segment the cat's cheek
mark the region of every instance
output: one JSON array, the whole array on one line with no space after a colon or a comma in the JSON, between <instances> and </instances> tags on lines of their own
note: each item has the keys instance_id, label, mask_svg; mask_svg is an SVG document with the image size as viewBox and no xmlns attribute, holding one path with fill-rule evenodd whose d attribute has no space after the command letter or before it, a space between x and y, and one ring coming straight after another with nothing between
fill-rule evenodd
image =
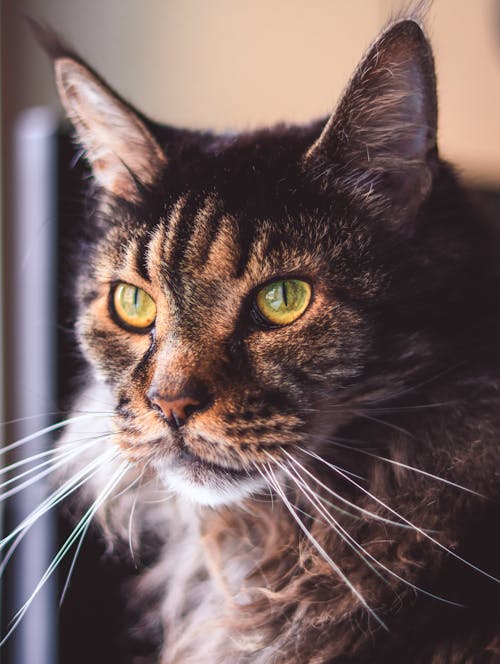
<instances>
[{"instance_id":1,"label":"cat's cheek","mask_svg":"<svg viewBox=\"0 0 500 664\"><path fill-rule=\"evenodd\" d=\"M150 335L135 335L120 329L109 317L97 316L89 314L80 319L77 328L79 342L86 356L91 362L99 375L118 383L130 376L132 370L147 353L151 345Z\"/></svg>"},{"instance_id":2,"label":"cat's cheek","mask_svg":"<svg viewBox=\"0 0 500 664\"><path fill-rule=\"evenodd\" d=\"M270 330L254 335L248 345L254 368L259 380L268 384L285 385L299 394L301 390L306 394L325 384L333 389L347 379L351 380L359 374L372 345L372 326L356 309L337 302L324 301L309 314L296 322L282 329Z\"/></svg>"}]
</instances>

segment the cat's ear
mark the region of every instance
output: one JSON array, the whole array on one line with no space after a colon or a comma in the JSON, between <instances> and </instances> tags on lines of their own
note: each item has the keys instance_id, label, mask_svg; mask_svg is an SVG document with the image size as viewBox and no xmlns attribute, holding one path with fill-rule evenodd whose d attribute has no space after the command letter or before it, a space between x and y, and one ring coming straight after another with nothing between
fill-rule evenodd
<instances>
[{"instance_id":1,"label":"cat's ear","mask_svg":"<svg viewBox=\"0 0 500 664\"><path fill-rule=\"evenodd\" d=\"M54 64L57 85L62 103L76 131L78 139L84 149L96 180L101 186L112 194L129 201L134 201L138 195L138 183L145 186L153 185L164 167L166 160L158 144L143 122L133 110L123 102L97 77L82 63L67 57L55 59Z\"/></svg>"},{"instance_id":2,"label":"cat's ear","mask_svg":"<svg viewBox=\"0 0 500 664\"><path fill-rule=\"evenodd\" d=\"M157 181L166 163L166 158L156 140L139 115L125 102L94 72L51 30L34 22L30 21L38 39L53 60L58 91L63 105L76 131L78 142L82 145L97 183L111 194L131 202L138 201L141 186L150 187Z\"/></svg>"},{"instance_id":3,"label":"cat's ear","mask_svg":"<svg viewBox=\"0 0 500 664\"><path fill-rule=\"evenodd\" d=\"M403 20L388 28L373 45L353 76L336 110L327 123L319 137L306 153L305 161L318 177L325 177L325 186L336 186L361 196L365 204L376 209L388 209L400 219L413 215L430 191L437 154L436 134L437 126L437 108L434 66L431 48L420 26L412 20Z\"/></svg>"}]
</instances>

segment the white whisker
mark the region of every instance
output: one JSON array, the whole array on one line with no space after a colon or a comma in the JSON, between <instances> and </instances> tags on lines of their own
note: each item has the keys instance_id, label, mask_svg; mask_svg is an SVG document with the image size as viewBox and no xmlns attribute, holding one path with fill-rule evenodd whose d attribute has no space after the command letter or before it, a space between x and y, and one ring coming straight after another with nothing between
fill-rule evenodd
<instances>
[{"instance_id":1,"label":"white whisker","mask_svg":"<svg viewBox=\"0 0 500 664\"><path fill-rule=\"evenodd\" d=\"M97 457L65 482L39 505L37 509L29 515L8 535L0 541L0 550L4 548L7 543L16 537L18 533L31 525L40 517L85 483L93 474L98 472L102 465L114 457L119 455L118 450L110 449Z\"/></svg>"},{"instance_id":2,"label":"white whisker","mask_svg":"<svg viewBox=\"0 0 500 664\"><path fill-rule=\"evenodd\" d=\"M111 460L114 458L107 452L98 458L98 462L93 462L85 467L83 471L72 477L61 487L44 500L35 511L28 515L18 527L0 542L0 549L2 548L16 536L3 558L0 565L0 578L2 577L9 561L20 543L38 519L42 516L99 472L102 461ZM91 471L83 480L78 481L83 474L90 470Z\"/></svg>"},{"instance_id":3,"label":"white whisker","mask_svg":"<svg viewBox=\"0 0 500 664\"><path fill-rule=\"evenodd\" d=\"M285 448L281 448L284 454L297 465L320 486L337 499L370 518L400 528L410 528L407 524L394 521L376 514L350 501L339 494L318 479L302 464L298 460L293 458ZM304 449L299 447L298 449L305 451Z\"/></svg>"},{"instance_id":4,"label":"white whisker","mask_svg":"<svg viewBox=\"0 0 500 664\"><path fill-rule=\"evenodd\" d=\"M6 446L0 448L0 454L4 454L28 442L44 435L60 429L71 423L79 421L93 418L97 416L108 416L108 414L100 414L91 413L68 418L62 421L46 427L24 437Z\"/></svg>"},{"instance_id":5,"label":"white whisker","mask_svg":"<svg viewBox=\"0 0 500 664\"><path fill-rule=\"evenodd\" d=\"M137 487L134 498L129 517L128 526L128 542L131 555L134 565L137 569L137 564L134 553L133 548L133 518L138 498L140 488L141 488L143 478L147 468L145 465L138 479L139 481L138 487Z\"/></svg>"},{"instance_id":6,"label":"white whisker","mask_svg":"<svg viewBox=\"0 0 500 664\"><path fill-rule=\"evenodd\" d=\"M26 416L18 417L0 422L0 426L4 427L6 426L23 422L27 422L32 420L51 417L59 415L63 415L68 411L60 410L53 410ZM115 414L113 410L107 411L93 411L74 408L71 412L88 415L105 416L111 416Z\"/></svg>"},{"instance_id":7,"label":"white whisker","mask_svg":"<svg viewBox=\"0 0 500 664\"><path fill-rule=\"evenodd\" d=\"M351 549L359 549L356 553L360 556L369 567L373 571L386 582L386 580L371 564L367 562L366 558L372 561L388 574L395 578L414 590L437 600L453 606L462 607L463 605L435 594L420 587L396 573L371 554L326 510L320 503L324 502L322 498L315 493L306 483L295 468L293 470L302 482L302 488L309 494L309 498L318 510L324 517L329 525L333 528L346 543L348 539ZM282 467L278 460L274 461ZM287 472L286 468L282 469Z\"/></svg>"},{"instance_id":8,"label":"white whisker","mask_svg":"<svg viewBox=\"0 0 500 664\"><path fill-rule=\"evenodd\" d=\"M480 568L462 557L430 535L429 532L417 526L396 511L359 484L349 477L339 468L323 459L314 452L302 449L303 451L319 461L325 464L345 479L351 483L380 505L399 518L418 533L422 535L441 549L460 562L484 576L500 584L500 579Z\"/></svg>"},{"instance_id":9,"label":"white whisker","mask_svg":"<svg viewBox=\"0 0 500 664\"><path fill-rule=\"evenodd\" d=\"M117 499L129 491L133 486L139 482L142 476L144 471L140 474L140 475L134 478L127 486L114 496L113 496L112 500L116 500Z\"/></svg>"},{"instance_id":10,"label":"white whisker","mask_svg":"<svg viewBox=\"0 0 500 664\"><path fill-rule=\"evenodd\" d=\"M15 552L17 548L29 530L29 526L28 528L20 532L11 544L9 548L1 561L0 566L0 579L3 578L4 573L7 566L11 558Z\"/></svg>"},{"instance_id":11,"label":"white whisker","mask_svg":"<svg viewBox=\"0 0 500 664\"><path fill-rule=\"evenodd\" d=\"M355 451L370 457L411 471L436 480L453 487L484 499L488 498L479 492L476 491L465 486L429 472L389 458L378 455L361 448L341 443L335 439L329 439L329 442L339 447Z\"/></svg>"},{"instance_id":12,"label":"white whisker","mask_svg":"<svg viewBox=\"0 0 500 664\"><path fill-rule=\"evenodd\" d=\"M105 486L98 497L82 517L52 561L28 599L14 617L12 625L0 643L0 647L4 644L16 628L40 590L58 566L75 541L88 529L89 523L100 507L110 494L130 467L129 461L123 461Z\"/></svg>"},{"instance_id":13,"label":"white whisker","mask_svg":"<svg viewBox=\"0 0 500 664\"><path fill-rule=\"evenodd\" d=\"M5 500L34 484L44 477L52 473L72 459L78 456L90 447L97 442L97 438L86 445L80 447L76 450L71 450L64 453L54 460L54 458L22 473L14 478L8 480L0 485L1 488L14 482L19 480L24 476L31 474L41 467L50 465L49 469L39 472L36 476L29 479L1 494L0 495L0 502ZM111 435L107 434L99 438Z\"/></svg>"},{"instance_id":14,"label":"white whisker","mask_svg":"<svg viewBox=\"0 0 500 664\"><path fill-rule=\"evenodd\" d=\"M57 463L61 459L70 459L74 456L77 456L84 451L103 438L113 434L107 434L96 436L90 443L88 438L82 439L88 442L82 446L81 441L77 441L33 455L32 456L14 463L9 466L0 469L0 475L32 462L39 458L51 456L51 458L26 470L16 476L12 477L0 484L1 489L27 476L48 465ZM6 499L0 493L0 500Z\"/></svg>"},{"instance_id":15,"label":"white whisker","mask_svg":"<svg viewBox=\"0 0 500 664\"><path fill-rule=\"evenodd\" d=\"M341 538L365 563L380 579L387 583L386 579L383 576L368 560L364 554L366 553L363 548L335 519L320 503L321 499L307 484L304 479L295 468L289 469L277 459L272 459L302 491L306 497L321 515L325 518L327 522Z\"/></svg>"},{"instance_id":16,"label":"white whisker","mask_svg":"<svg viewBox=\"0 0 500 664\"><path fill-rule=\"evenodd\" d=\"M72 560L59 601L59 607L61 608L67 593L74 570L77 561L85 538L91 523L91 518L88 518L84 526L82 531L74 554Z\"/></svg>"},{"instance_id":17,"label":"white whisker","mask_svg":"<svg viewBox=\"0 0 500 664\"><path fill-rule=\"evenodd\" d=\"M82 531L70 566L60 598L59 605L61 607L64 601L74 570L77 561L86 535L92 521L92 517L90 517L84 526ZM125 493L139 478L137 478L122 491L112 498L114 500Z\"/></svg>"},{"instance_id":18,"label":"white whisker","mask_svg":"<svg viewBox=\"0 0 500 664\"><path fill-rule=\"evenodd\" d=\"M267 473L261 472L260 467L258 469L264 480L270 482L274 489L280 496L292 517L309 541L323 558L346 585L352 593L372 616L387 632L389 628L368 604L362 595L353 585L342 571L325 550L311 534L303 522L297 515L282 488L279 484L272 468L268 464L267 469Z\"/></svg>"},{"instance_id":19,"label":"white whisker","mask_svg":"<svg viewBox=\"0 0 500 664\"><path fill-rule=\"evenodd\" d=\"M373 416L361 411L357 411L357 415L360 417L382 425L399 432L411 438L414 438L413 434L407 430L393 423Z\"/></svg>"},{"instance_id":20,"label":"white whisker","mask_svg":"<svg viewBox=\"0 0 500 664\"><path fill-rule=\"evenodd\" d=\"M75 446L78 443L74 442L66 444L51 448L33 455L14 462L7 466L3 466L0 470L0 475L5 474L17 468L30 463L44 457L49 456L56 456L61 452Z\"/></svg>"}]
</instances>

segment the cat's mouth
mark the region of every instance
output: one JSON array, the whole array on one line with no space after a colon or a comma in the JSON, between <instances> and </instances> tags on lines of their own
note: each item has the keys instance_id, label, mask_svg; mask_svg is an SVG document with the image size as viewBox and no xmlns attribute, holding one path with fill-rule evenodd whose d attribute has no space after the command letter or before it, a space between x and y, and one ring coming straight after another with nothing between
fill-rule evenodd
<instances>
[{"instance_id":1,"label":"cat's mouth","mask_svg":"<svg viewBox=\"0 0 500 664\"><path fill-rule=\"evenodd\" d=\"M232 479L247 478L258 473L254 471L232 468L206 460L188 449L184 446L174 461L174 466L178 466L182 468L188 468L194 475L209 472L219 475L226 476Z\"/></svg>"},{"instance_id":2,"label":"cat's mouth","mask_svg":"<svg viewBox=\"0 0 500 664\"><path fill-rule=\"evenodd\" d=\"M173 456L156 463L156 468L159 476L167 488L171 489L178 495L192 502L204 505L215 506L227 504L237 501L261 489L263 484L260 474L255 470L230 467L210 461L204 459L184 446Z\"/></svg>"}]
</instances>

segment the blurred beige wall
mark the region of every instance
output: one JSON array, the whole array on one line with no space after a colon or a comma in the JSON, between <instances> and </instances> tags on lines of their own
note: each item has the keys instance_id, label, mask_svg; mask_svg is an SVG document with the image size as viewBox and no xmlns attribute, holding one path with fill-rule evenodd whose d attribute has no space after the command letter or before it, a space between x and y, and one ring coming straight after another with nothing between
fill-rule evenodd
<instances>
[{"instance_id":1,"label":"blurred beige wall","mask_svg":"<svg viewBox=\"0 0 500 664\"><path fill-rule=\"evenodd\" d=\"M329 112L366 47L401 2L389 0L3 0L10 39L7 68L17 83L7 103L8 116L23 106L42 103L56 104L50 68L18 14L23 12L54 26L128 99L156 120L192 127L224 129L245 128L279 120L304 121ZM440 99L440 142L443 155L456 163L469 178L481 184L500 184L500 0L435 0L429 13L428 26L435 49Z\"/></svg>"}]
</instances>

